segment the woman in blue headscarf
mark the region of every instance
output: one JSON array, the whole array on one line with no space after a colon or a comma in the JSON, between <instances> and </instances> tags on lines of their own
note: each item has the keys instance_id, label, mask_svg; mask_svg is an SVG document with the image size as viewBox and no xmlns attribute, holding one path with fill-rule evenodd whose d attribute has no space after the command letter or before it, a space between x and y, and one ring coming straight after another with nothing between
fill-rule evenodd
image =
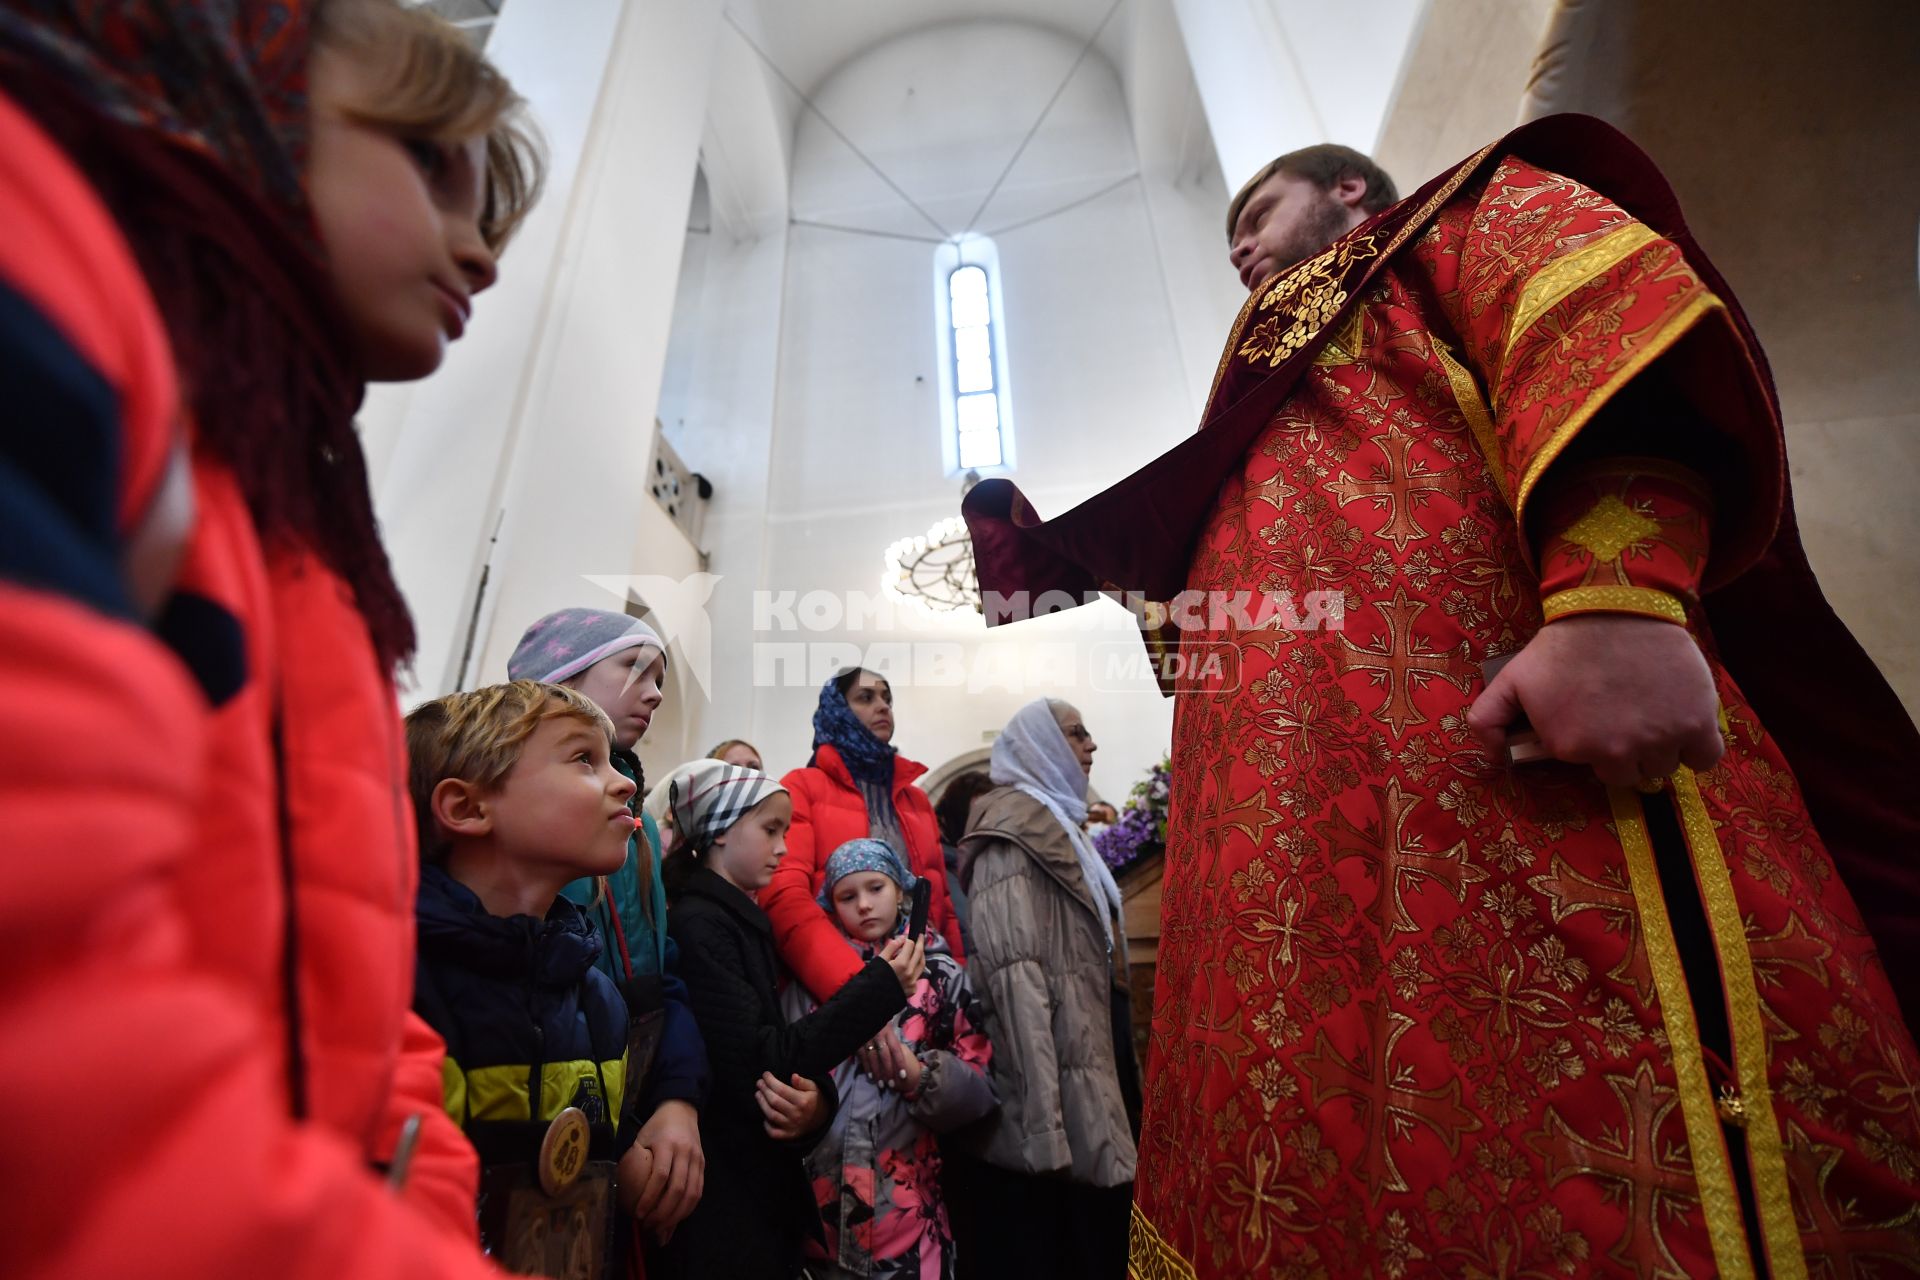
<instances>
[{"instance_id":1,"label":"woman in blue headscarf","mask_svg":"<svg viewBox=\"0 0 1920 1280\"><path fill-rule=\"evenodd\" d=\"M928 795L913 783L926 768L901 756L891 744L896 728L890 683L874 672L851 667L824 683L814 717L813 753L807 766L790 772L782 781L793 799L793 821L787 836L787 853L761 897L761 905L772 923L779 957L818 1001L829 998L860 969L859 961L818 905L827 856L848 841L871 836L891 845L914 875L931 880L930 927L938 931L957 960L965 956L946 887L937 825Z\"/></svg>"}]
</instances>

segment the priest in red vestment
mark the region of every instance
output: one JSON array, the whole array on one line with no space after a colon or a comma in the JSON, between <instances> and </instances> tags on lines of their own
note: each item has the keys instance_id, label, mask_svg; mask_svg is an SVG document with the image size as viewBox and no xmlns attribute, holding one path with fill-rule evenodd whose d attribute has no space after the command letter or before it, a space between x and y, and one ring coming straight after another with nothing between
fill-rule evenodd
<instances>
[{"instance_id":1,"label":"priest in red vestment","mask_svg":"<svg viewBox=\"0 0 1920 1280\"><path fill-rule=\"evenodd\" d=\"M1336 625L1291 628L1245 611L1175 607L1153 642L1232 657L1177 674L1172 815L1132 1255L1135 1276L1867 1276L1920 1272L1920 1060L1900 1007L1919 975L1920 736L1813 584L1793 523L1777 405L1758 344L1649 160L1600 121L1560 116L1520 129L1402 201L1365 156L1329 147L1283 157L1236 196L1229 222L1233 261L1248 286L1199 434L1083 506L1044 523L1006 480L981 483L965 502L983 587L991 594L1110 591L1166 603L1187 593L1337 594Z\"/></svg>"}]
</instances>

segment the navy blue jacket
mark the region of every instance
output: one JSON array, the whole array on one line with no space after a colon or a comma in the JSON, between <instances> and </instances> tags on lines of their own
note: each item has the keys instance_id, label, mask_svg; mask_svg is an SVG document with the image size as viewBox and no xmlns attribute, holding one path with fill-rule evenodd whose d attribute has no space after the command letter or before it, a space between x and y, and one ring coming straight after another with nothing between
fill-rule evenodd
<instances>
[{"instance_id":1,"label":"navy blue jacket","mask_svg":"<svg viewBox=\"0 0 1920 1280\"><path fill-rule=\"evenodd\" d=\"M543 920L525 914L502 918L488 913L476 895L438 866L423 866L417 901L416 1011L447 1041L446 1103L449 1113L483 1148L483 1158L509 1155L485 1150L476 1133L494 1122L515 1125L546 1121L566 1106L581 1106L598 1131L611 1141L624 1091L629 1010L616 984L595 966L602 940L588 914L564 899L557 899Z\"/></svg>"}]
</instances>

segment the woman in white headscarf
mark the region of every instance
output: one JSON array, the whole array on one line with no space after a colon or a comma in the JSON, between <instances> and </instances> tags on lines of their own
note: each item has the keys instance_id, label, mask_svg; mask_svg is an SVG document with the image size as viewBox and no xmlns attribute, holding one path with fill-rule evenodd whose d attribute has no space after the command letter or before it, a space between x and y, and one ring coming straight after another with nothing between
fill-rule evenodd
<instances>
[{"instance_id":1,"label":"woman in white headscarf","mask_svg":"<svg viewBox=\"0 0 1920 1280\"><path fill-rule=\"evenodd\" d=\"M1132 1121L1138 1105L1138 1071L1131 1044L1126 945L1119 888L1083 830L1089 772L1096 745L1075 707L1041 698L1017 711L994 744L989 772L996 788L976 801L961 850L976 951L969 965L975 988L986 996L995 1082L1003 1104L973 1137L986 1168L967 1160L957 1172L967 1225L961 1258L963 1272L998 1276L1087 1276L1108 1280L1125 1274L1135 1150Z\"/></svg>"}]
</instances>

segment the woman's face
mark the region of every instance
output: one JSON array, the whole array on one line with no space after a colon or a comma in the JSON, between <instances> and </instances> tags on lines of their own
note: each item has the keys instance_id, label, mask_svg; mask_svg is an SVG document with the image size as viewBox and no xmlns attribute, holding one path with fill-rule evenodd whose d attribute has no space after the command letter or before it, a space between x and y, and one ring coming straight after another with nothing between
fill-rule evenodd
<instances>
[{"instance_id":1,"label":"woman's face","mask_svg":"<svg viewBox=\"0 0 1920 1280\"><path fill-rule=\"evenodd\" d=\"M1090 774L1094 755L1098 748L1090 733L1087 729L1078 710L1070 706L1055 710L1055 718L1073 750L1083 772Z\"/></svg>"},{"instance_id":2,"label":"woman's face","mask_svg":"<svg viewBox=\"0 0 1920 1280\"><path fill-rule=\"evenodd\" d=\"M736 742L721 754L720 758L726 763L763 772L764 767L761 758L753 748L744 742Z\"/></svg>"},{"instance_id":3,"label":"woman's face","mask_svg":"<svg viewBox=\"0 0 1920 1280\"><path fill-rule=\"evenodd\" d=\"M408 135L365 123L358 113L381 92L380 72L345 52L322 45L314 53L309 73L312 131L306 178L315 221L329 258L330 279L366 378L377 382L421 379L438 367L448 345L462 336L472 313L472 298L495 283L496 260L480 229L486 181L486 137L450 138Z\"/></svg>"},{"instance_id":4,"label":"woman's face","mask_svg":"<svg viewBox=\"0 0 1920 1280\"><path fill-rule=\"evenodd\" d=\"M845 695L848 705L858 720L883 743L889 743L894 732L894 723L891 688L885 679L870 672L862 671Z\"/></svg>"}]
</instances>

